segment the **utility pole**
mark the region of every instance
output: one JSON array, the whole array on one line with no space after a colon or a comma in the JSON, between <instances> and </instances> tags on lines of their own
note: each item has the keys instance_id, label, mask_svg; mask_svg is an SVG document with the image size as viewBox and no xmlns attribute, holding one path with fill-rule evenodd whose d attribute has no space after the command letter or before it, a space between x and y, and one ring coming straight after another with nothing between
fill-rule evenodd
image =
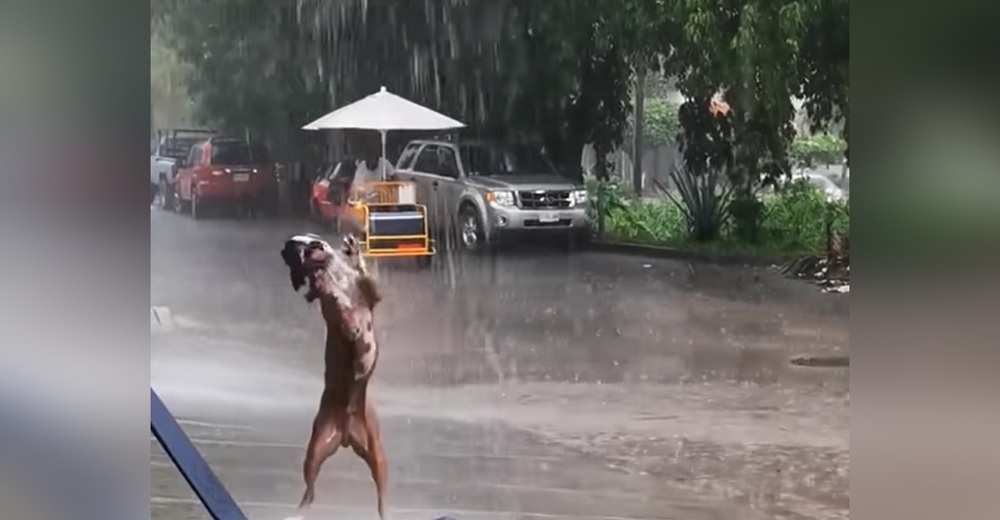
<instances>
[{"instance_id":1,"label":"utility pole","mask_svg":"<svg viewBox=\"0 0 1000 520\"><path fill-rule=\"evenodd\" d=\"M646 66L644 61L639 61L636 66L635 82L634 89L634 122L633 139L632 176L634 193L640 198L643 194L642 161L643 157L644 123L644 99Z\"/></svg>"}]
</instances>

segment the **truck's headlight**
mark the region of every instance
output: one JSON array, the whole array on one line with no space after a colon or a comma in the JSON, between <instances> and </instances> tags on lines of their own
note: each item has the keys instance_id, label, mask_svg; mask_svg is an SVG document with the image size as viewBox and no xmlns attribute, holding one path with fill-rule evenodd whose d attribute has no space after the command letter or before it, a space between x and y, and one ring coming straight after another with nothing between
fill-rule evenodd
<instances>
[{"instance_id":1,"label":"truck's headlight","mask_svg":"<svg viewBox=\"0 0 1000 520\"><path fill-rule=\"evenodd\" d=\"M573 190L572 195L574 205L582 205L586 204L588 199L588 195L586 190L580 189L582 190Z\"/></svg>"},{"instance_id":2,"label":"truck's headlight","mask_svg":"<svg viewBox=\"0 0 1000 520\"><path fill-rule=\"evenodd\" d=\"M500 206L514 206L514 194L510 191L490 191L486 193L487 201Z\"/></svg>"}]
</instances>

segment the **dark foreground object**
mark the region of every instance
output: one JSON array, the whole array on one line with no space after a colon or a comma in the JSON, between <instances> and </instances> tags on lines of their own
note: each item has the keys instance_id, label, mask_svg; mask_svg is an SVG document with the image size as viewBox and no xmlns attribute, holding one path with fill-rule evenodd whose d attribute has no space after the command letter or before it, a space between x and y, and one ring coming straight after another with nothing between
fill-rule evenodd
<instances>
[{"instance_id":1,"label":"dark foreground object","mask_svg":"<svg viewBox=\"0 0 1000 520\"><path fill-rule=\"evenodd\" d=\"M183 431L180 426L152 388L151 391L150 415L152 432L191 488L214 520L246 520L246 517L214 473Z\"/></svg>"}]
</instances>

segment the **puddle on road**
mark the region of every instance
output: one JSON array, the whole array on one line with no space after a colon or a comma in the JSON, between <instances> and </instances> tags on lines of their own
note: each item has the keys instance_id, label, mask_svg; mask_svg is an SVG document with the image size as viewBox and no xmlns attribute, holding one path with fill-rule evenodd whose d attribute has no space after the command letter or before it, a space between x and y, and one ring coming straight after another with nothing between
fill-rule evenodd
<instances>
[{"instance_id":1,"label":"puddle on road","mask_svg":"<svg viewBox=\"0 0 1000 520\"><path fill-rule=\"evenodd\" d=\"M790 362L793 365L805 367L826 368L836 368L849 367L849 358L846 356L806 356L793 358Z\"/></svg>"},{"instance_id":2,"label":"puddle on road","mask_svg":"<svg viewBox=\"0 0 1000 520\"><path fill-rule=\"evenodd\" d=\"M186 316L175 314L170 307L164 306L150 306L150 320L151 331L156 332L170 332L181 329L206 328L206 325L200 323Z\"/></svg>"},{"instance_id":3,"label":"puddle on road","mask_svg":"<svg viewBox=\"0 0 1000 520\"><path fill-rule=\"evenodd\" d=\"M759 385L769 385L778 383L786 369L787 357L783 350L769 349L739 348L730 350L718 349L692 349L687 359L686 368L692 379L734 381L740 383L751 383Z\"/></svg>"}]
</instances>

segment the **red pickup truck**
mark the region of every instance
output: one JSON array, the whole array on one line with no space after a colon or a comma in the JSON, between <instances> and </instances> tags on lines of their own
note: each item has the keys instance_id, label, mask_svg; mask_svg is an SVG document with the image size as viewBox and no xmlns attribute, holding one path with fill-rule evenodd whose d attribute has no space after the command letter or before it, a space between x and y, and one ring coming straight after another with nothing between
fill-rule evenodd
<instances>
[{"instance_id":1,"label":"red pickup truck","mask_svg":"<svg viewBox=\"0 0 1000 520\"><path fill-rule=\"evenodd\" d=\"M277 179L273 166L268 164L267 151L263 146L249 143L241 139L213 137L194 145L185 159L179 161L177 173L173 181L174 194L173 201L175 210L179 212L190 212L195 219L204 218L206 210L224 206L257 211L271 208L275 203L277 195Z\"/></svg>"}]
</instances>

